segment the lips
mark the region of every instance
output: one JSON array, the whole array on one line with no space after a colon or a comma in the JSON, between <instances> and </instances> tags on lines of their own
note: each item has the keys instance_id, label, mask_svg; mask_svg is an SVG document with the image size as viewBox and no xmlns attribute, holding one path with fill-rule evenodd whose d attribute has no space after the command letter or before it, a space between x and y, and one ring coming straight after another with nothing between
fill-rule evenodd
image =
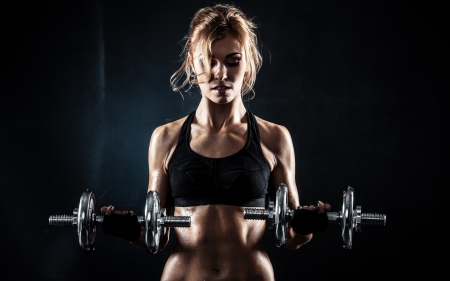
<instances>
[{"instance_id":1,"label":"lips","mask_svg":"<svg viewBox=\"0 0 450 281\"><path fill-rule=\"evenodd\" d=\"M220 96L224 96L228 94L227 93L231 88L231 87L221 84L222 85L217 85L212 87L211 90L216 93L216 94Z\"/></svg>"},{"instance_id":2,"label":"lips","mask_svg":"<svg viewBox=\"0 0 450 281\"><path fill-rule=\"evenodd\" d=\"M226 90L231 89L231 87L225 86L216 86L211 89L213 90L217 90L221 91L222 90Z\"/></svg>"}]
</instances>

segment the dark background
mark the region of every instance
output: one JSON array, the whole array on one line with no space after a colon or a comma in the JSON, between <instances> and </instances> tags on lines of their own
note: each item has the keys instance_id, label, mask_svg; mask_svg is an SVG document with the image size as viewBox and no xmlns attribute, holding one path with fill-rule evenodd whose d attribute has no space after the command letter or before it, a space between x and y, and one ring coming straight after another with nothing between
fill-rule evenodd
<instances>
[{"instance_id":1,"label":"dark background","mask_svg":"<svg viewBox=\"0 0 450 281\"><path fill-rule=\"evenodd\" d=\"M448 46L444 43L449 31L448 8L443 2L387 1L317 1L234 1L246 14L257 22L264 62L255 84L256 98L244 104L259 117L286 126L293 138L297 162L297 182L302 203L309 204L319 199L332 204L334 210L340 210L343 190L350 186L355 188L355 204L362 206L362 212L387 214L387 226L362 226L362 233L355 233L353 249L345 252L341 247L340 228L334 224L296 252L275 247L274 231L266 230L266 247L273 264L277 280L333 280L340 279L377 280L395 276L433 278L445 273L445 189L449 187L447 157L448 104L445 98L449 93ZM200 98L198 91L182 96L171 91L168 78L180 66L181 39L186 35L190 21L197 10L218 2L197 1L22 1L2 8L1 40L0 163L2 240L2 257L0 276L13 280L84 280L138 278L158 281L174 243L174 236L164 252L153 255L99 231L95 252L83 253L71 229L48 226L48 216L59 214L71 215L85 189L93 189L99 206L114 204L116 208L131 209L143 214L148 177L147 150L152 131L158 126L185 116L195 108Z\"/></svg>"}]
</instances>

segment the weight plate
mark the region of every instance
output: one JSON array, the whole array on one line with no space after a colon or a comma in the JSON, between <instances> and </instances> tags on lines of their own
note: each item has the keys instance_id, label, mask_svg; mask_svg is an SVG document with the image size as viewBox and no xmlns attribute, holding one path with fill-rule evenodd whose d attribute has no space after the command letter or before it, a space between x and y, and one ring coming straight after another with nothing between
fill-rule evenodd
<instances>
[{"instance_id":1,"label":"weight plate","mask_svg":"<svg viewBox=\"0 0 450 281\"><path fill-rule=\"evenodd\" d=\"M150 191L147 195L145 210L145 215L144 219L145 223L145 242L148 252L154 254L158 252L160 237L158 230L158 220L160 205L159 195L157 191Z\"/></svg>"},{"instance_id":2,"label":"weight plate","mask_svg":"<svg viewBox=\"0 0 450 281\"><path fill-rule=\"evenodd\" d=\"M91 190L87 189L88 190L84 191L80 199L77 216L77 231L79 240L79 244L83 251L90 252L95 249L95 241L96 231L95 216L96 202L94 194Z\"/></svg>"},{"instance_id":3,"label":"weight plate","mask_svg":"<svg viewBox=\"0 0 450 281\"><path fill-rule=\"evenodd\" d=\"M276 230L275 228L276 242L278 247L283 247L286 243L286 234L288 229L287 210L288 206L287 205L287 186L284 184L280 184L279 189L276 194L275 209L275 220Z\"/></svg>"},{"instance_id":4,"label":"weight plate","mask_svg":"<svg viewBox=\"0 0 450 281\"><path fill-rule=\"evenodd\" d=\"M354 211L353 207L354 203L354 191L352 187L348 186L347 191L344 191L342 210L343 217L342 218L342 229L343 249L352 249L352 240L354 224Z\"/></svg>"}]
</instances>

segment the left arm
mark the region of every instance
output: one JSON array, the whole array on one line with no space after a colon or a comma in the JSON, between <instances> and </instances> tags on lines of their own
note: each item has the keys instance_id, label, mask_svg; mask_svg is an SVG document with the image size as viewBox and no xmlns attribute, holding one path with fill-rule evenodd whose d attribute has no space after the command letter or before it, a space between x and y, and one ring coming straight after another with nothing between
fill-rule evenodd
<instances>
[{"instance_id":1,"label":"left arm","mask_svg":"<svg viewBox=\"0 0 450 281\"><path fill-rule=\"evenodd\" d=\"M285 127L268 122L258 118L258 122L260 130L261 146L262 144L263 151L271 167L271 173L269 185L269 190L271 198L275 198L276 192L280 183L286 184L288 188L288 207L292 210L301 208L295 177L295 154L292 139L289 132ZM296 234L290 225L286 234L286 249L297 249L302 245L308 242L312 239L313 235L312 233L305 235ZM324 207L322 203L319 207L321 208L321 212L324 212Z\"/></svg>"}]
</instances>

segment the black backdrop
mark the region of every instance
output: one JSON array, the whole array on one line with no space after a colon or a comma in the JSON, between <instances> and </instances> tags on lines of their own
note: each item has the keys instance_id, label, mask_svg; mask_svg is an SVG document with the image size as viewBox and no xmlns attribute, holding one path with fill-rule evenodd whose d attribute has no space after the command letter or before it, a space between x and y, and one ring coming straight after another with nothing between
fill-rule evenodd
<instances>
[{"instance_id":1,"label":"black backdrop","mask_svg":"<svg viewBox=\"0 0 450 281\"><path fill-rule=\"evenodd\" d=\"M264 63L257 79L255 100L244 103L259 117L286 126L293 137L297 163L297 182L302 203L312 203L319 199L331 203L335 210L340 210L342 192L349 185L355 188L355 202L364 212L383 213L388 216L385 227L363 226L361 233L355 233L353 250L346 251L341 248L340 227L333 226L296 252L276 248L273 230L266 230L266 247L274 266L277 280L329 280L346 278L364 280L373 280L397 275L432 278L442 273L445 259L436 254L444 250L444 188L448 186L447 143L448 117L445 96L449 94L448 47L443 44L449 29L447 6L437 3L425 5L412 1L233 1L258 23ZM88 188L95 192L99 206L110 204L143 213L148 176L147 163L148 142L154 127L187 115L199 102L198 91L183 97L169 89L169 76L179 67L180 41L187 32L190 20L198 9L216 2L196 1L67 1L45 2L24 1L2 8L0 156L2 261L0 276L13 280L21 278L39 280L83 280L137 278L158 281L173 244L174 236L164 252L152 255L121 240L98 233L96 250L88 254L81 251L70 228L48 226L48 216L56 214L70 214L77 205L82 191Z\"/></svg>"}]
</instances>

